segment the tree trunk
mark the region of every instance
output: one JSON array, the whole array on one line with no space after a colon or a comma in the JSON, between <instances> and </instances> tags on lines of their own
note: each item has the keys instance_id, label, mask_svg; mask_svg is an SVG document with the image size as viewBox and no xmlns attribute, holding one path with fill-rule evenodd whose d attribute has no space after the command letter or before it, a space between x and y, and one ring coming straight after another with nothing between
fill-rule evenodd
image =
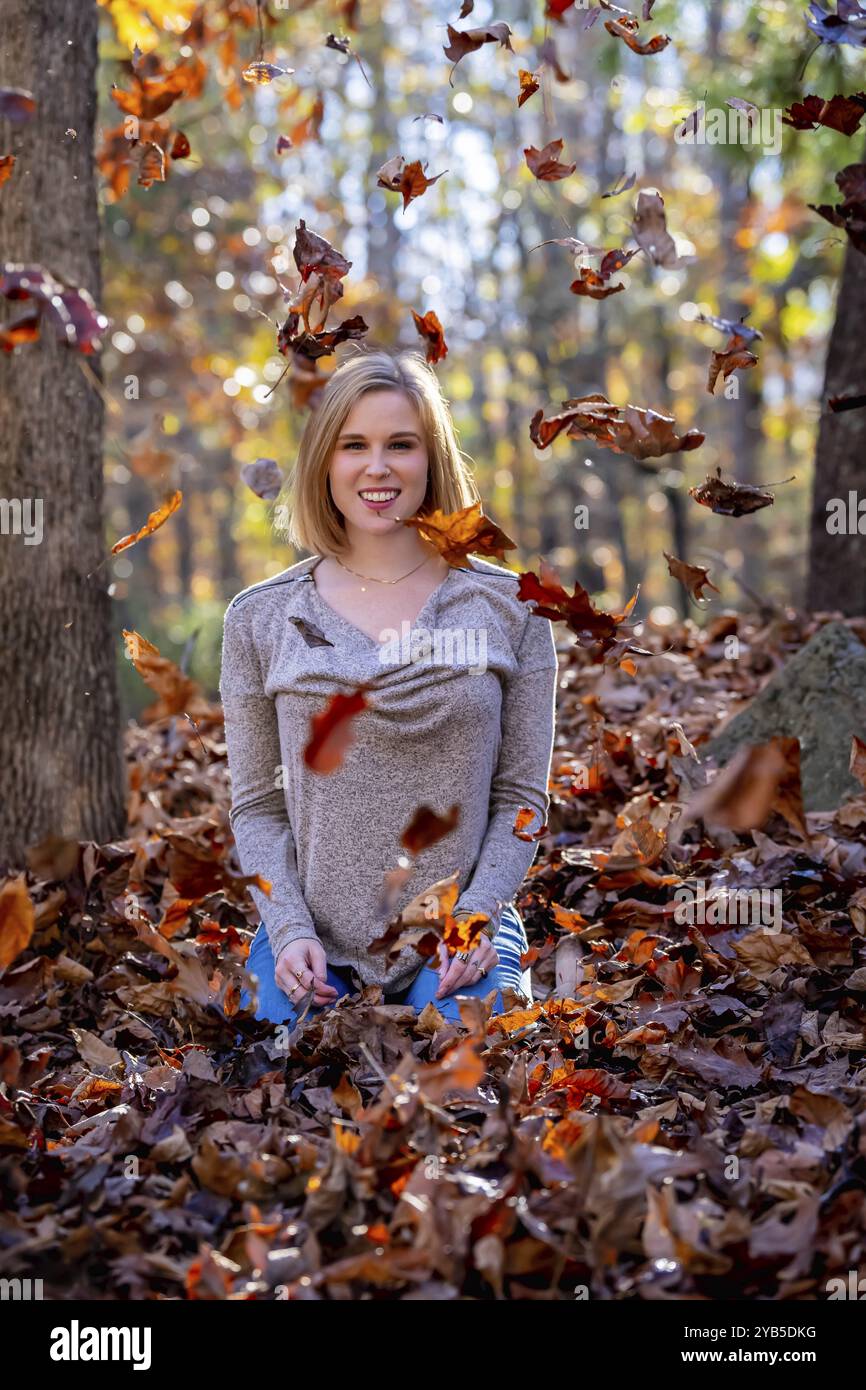
<instances>
[{"instance_id":1,"label":"tree trunk","mask_svg":"<svg viewBox=\"0 0 866 1390\"><path fill-rule=\"evenodd\" d=\"M42 502L42 542L27 544L25 534L0 534L0 758L3 792L0 802L0 866L20 866L25 847L51 834L105 840L123 831L124 785L115 661L117 639L107 589L110 578L102 529L102 401L82 370L83 359L95 370L97 360L57 341L46 323L39 340L0 356L0 497ZM36 113L22 125L3 122L3 153L14 153L17 162L0 198L0 245L5 261L38 264L100 300L99 227L93 157L96 106L97 0L5 0L0 38L0 85L28 88L36 100Z\"/></svg>"},{"instance_id":2,"label":"tree trunk","mask_svg":"<svg viewBox=\"0 0 866 1390\"><path fill-rule=\"evenodd\" d=\"M866 408L837 413L827 411L827 397L848 392L863 393L866 388L862 364L863 326L866 316L866 256L848 245L837 301L836 314L827 352L821 416L816 448L810 536L810 558L807 605L811 610L839 610L847 616L866 615L866 538L855 529L847 534L829 534L827 503L832 499L842 499L847 513L850 491L866 496L863 486L863 460L866 455Z\"/></svg>"}]
</instances>

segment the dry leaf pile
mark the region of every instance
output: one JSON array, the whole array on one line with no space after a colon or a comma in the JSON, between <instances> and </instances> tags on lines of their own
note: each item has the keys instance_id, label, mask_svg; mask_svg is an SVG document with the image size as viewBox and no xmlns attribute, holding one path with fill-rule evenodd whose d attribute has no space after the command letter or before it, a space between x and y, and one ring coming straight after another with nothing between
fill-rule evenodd
<instances>
[{"instance_id":1,"label":"dry leaf pile","mask_svg":"<svg viewBox=\"0 0 866 1390\"><path fill-rule=\"evenodd\" d=\"M129 731L129 837L109 845L45 843L0 891L2 1074L0 1097L1 1272L44 1279L46 1297L159 1299L825 1298L827 1280L864 1267L866 1156L866 793L828 814L798 814L797 761L786 742L752 758L742 782L716 789L700 746L814 631L818 621L785 612L763 624L724 613L708 628L646 634L639 678L599 662L565 636L549 827L519 901L528 929L536 1002L490 1019L481 1001L465 1001L462 1026L382 1000L376 986L308 1020L291 1036L238 1010L254 916L233 852L220 710L198 701L194 718L156 706L151 724ZM675 894L700 883L708 903L751 890L780 905L775 922L679 921ZM726 658L725 640L739 637L739 659Z\"/></svg>"}]
</instances>

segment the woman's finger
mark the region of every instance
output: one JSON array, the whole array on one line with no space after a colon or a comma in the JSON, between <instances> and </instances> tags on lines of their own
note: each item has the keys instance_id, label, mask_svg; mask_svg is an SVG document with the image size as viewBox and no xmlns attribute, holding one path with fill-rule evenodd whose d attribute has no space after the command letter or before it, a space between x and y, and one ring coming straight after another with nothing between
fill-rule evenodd
<instances>
[{"instance_id":1,"label":"woman's finger","mask_svg":"<svg viewBox=\"0 0 866 1390\"><path fill-rule=\"evenodd\" d=\"M442 997L453 992L462 985L472 985L483 978L479 967L483 968L486 977L498 961L498 954L490 941L486 940L470 951L467 961L460 961L456 956L451 959L451 964L444 977L440 977L440 983L435 997Z\"/></svg>"},{"instance_id":2,"label":"woman's finger","mask_svg":"<svg viewBox=\"0 0 866 1390\"><path fill-rule=\"evenodd\" d=\"M441 985L447 974L450 966L450 960L447 948L444 942L440 941L438 946L439 964L438 975L439 973L439 984Z\"/></svg>"},{"instance_id":3,"label":"woman's finger","mask_svg":"<svg viewBox=\"0 0 866 1390\"><path fill-rule=\"evenodd\" d=\"M449 968L437 991L437 997L442 997L451 993L462 985L471 983L478 977L477 972L470 968L468 962L463 962L455 959Z\"/></svg>"}]
</instances>

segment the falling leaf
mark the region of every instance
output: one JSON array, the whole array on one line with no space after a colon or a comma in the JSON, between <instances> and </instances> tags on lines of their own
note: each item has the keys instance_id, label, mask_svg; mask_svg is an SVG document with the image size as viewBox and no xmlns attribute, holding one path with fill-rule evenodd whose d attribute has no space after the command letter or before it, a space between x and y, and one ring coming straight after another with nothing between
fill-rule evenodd
<instances>
[{"instance_id":1,"label":"falling leaf","mask_svg":"<svg viewBox=\"0 0 866 1390\"><path fill-rule=\"evenodd\" d=\"M671 576L681 582L696 602L700 602L706 598L703 592L705 587L712 589L717 593L721 592L709 579L709 572L707 568L690 564L671 555L667 551L662 551L668 563L668 570Z\"/></svg>"},{"instance_id":2,"label":"falling leaf","mask_svg":"<svg viewBox=\"0 0 866 1390\"><path fill-rule=\"evenodd\" d=\"M623 173L617 180L612 188L606 191L601 195L603 199L618 196L622 193L630 190L634 187L637 175L633 173L627 176Z\"/></svg>"},{"instance_id":3,"label":"falling leaf","mask_svg":"<svg viewBox=\"0 0 866 1390\"><path fill-rule=\"evenodd\" d=\"M35 928L35 917L34 906L27 888L24 874L5 880L0 889L0 971L6 970L29 944Z\"/></svg>"},{"instance_id":4,"label":"falling leaf","mask_svg":"<svg viewBox=\"0 0 866 1390\"><path fill-rule=\"evenodd\" d=\"M294 69L275 65L262 61L258 61L249 65L242 71L241 75L244 80L255 85L267 85L279 78L294 73Z\"/></svg>"},{"instance_id":5,"label":"falling leaf","mask_svg":"<svg viewBox=\"0 0 866 1390\"><path fill-rule=\"evenodd\" d=\"M827 403L829 409L834 412L843 412L849 410L863 408L866 404L866 394L842 394L829 397Z\"/></svg>"},{"instance_id":6,"label":"falling leaf","mask_svg":"<svg viewBox=\"0 0 866 1390\"><path fill-rule=\"evenodd\" d=\"M569 286L570 292L582 296L598 300L603 299L625 290L625 284L608 285L601 275L589 268L584 267L579 271L579 275Z\"/></svg>"},{"instance_id":7,"label":"falling leaf","mask_svg":"<svg viewBox=\"0 0 866 1390\"><path fill-rule=\"evenodd\" d=\"M283 475L275 459L268 458L258 458L253 462L244 464L240 471L241 480L259 497L265 500L274 500L280 494L284 481Z\"/></svg>"},{"instance_id":8,"label":"falling leaf","mask_svg":"<svg viewBox=\"0 0 866 1390\"><path fill-rule=\"evenodd\" d=\"M637 36L639 25L637 21L630 17L619 21L615 20L605 20L605 29L613 36L621 39L632 52L642 56L648 56L656 54L664 50L671 41L670 36L663 34L658 34L645 41L641 41Z\"/></svg>"},{"instance_id":9,"label":"falling leaf","mask_svg":"<svg viewBox=\"0 0 866 1390\"><path fill-rule=\"evenodd\" d=\"M140 162L137 183L146 188L150 188L154 182L164 182L166 166L164 150L157 144L149 142L142 145L140 149Z\"/></svg>"},{"instance_id":10,"label":"falling leaf","mask_svg":"<svg viewBox=\"0 0 866 1390\"><path fill-rule=\"evenodd\" d=\"M621 656L622 649L631 650L620 631L621 626L632 611L638 595L634 594L624 610L618 614L604 613L594 607L587 591L576 581L573 594L569 595L560 582L556 571L543 557L540 562L538 576L531 572L520 573L518 598L524 601L534 601L534 613L554 621L563 621L576 636L581 646L595 651L597 660L615 648Z\"/></svg>"},{"instance_id":11,"label":"falling leaf","mask_svg":"<svg viewBox=\"0 0 866 1390\"><path fill-rule=\"evenodd\" d=\"M800 748L798 739L779 736L764 744L742 747L707 787L699 790L684 810L684 820L699 818L741 832L762 828L771 812L777 811L807 839L808 833L803 813L800 774Z\"/></svg>"},{"instance_id":12,"label":"falling leaf","mask_svg":"<svg viewBox=\"0 0 866 1390\"><path fill-rule=\"evenodd\" d=\"M653 264L667 268L676 268L690 263L694 257L679 257L674 240L668 231L663 199L659 193L641 190L638 195L632 226L634 238Z\"/></svg>"},{"instance_id":13,"label":"falling leaf","mask_svg":"<svg viewBox=\"0 0 866 1390\"><path fill-rule=\"evenodd\" d=\"M849 164L835 175L835 181L843 197L842 203L835 206L806 204L833 225L844 229L852 245L860 252L866 254L866 164Z\"/></svg>"},{"instance_id":14,"label":"falling leaf","mask_svg":"<svg viewBox=\"0 0 866 1390\"><path fill-rule=\"evenodd\" d=\"M741 347L737 348L728 348L722 351L713 351L708 371L708 376L706 388L709 394L714 394L716 384L720 373L726 381L734 371L749 369L757 364L758 358L749 350Z\"/></svg>"},{"instance_id":15,"label":"falling leaf","mask_svg":"<svg viewBox=\"0 0 866 1390\"><path fill-rule=\"evenodd\" d=\"M435 510L427 516L407 518L403 524L414 528L455 568L469 568L467 558L471 553L503 559L505 550L516 549L516 544L489 518L483 515L481 502L476 502L453 513Z\"/></svg>"},{"instance_id":16,"label":"falling leaf","mask_svg":"<svg viewBox=\"0 0 866 1390\"><path fill-rule=\"evenodd\" d=\"M850 96L836 95L828 99L811 94L807 95L787 108L782 117L783 123L788 124L799 130L813 129L823 126L849 136L856 132L866 112L866 93L859 92Z\"/></svg>"},{"instance_id":17,"label":"falling leaf","mask_svg":"<svg viewBox=\"0 0 866 1390\"><path fill-rule=\"evenodd\" d=\"M534 822L538 814L530 808L520 806L511 831L517 838L529 843L539 840L547 833L549 828L547 824L543 824L531 834L526 833L526 827Z\"/></svg>"},{"instance_id":18,"label":"falling leaf","mask_svg":"<svg viewBox=\"0 0 866 1390\"><path fill-rule=\"evenodd\" d=\"M412 856L416 856L423 850L437 843L454 830L460 819L460 808L458 804L453 804L445 816L440 816L430 807L423 805L417 808L409 824L402 833L400 843Z\"/></svg>"},{"instance_id":19,"label":"falling leaf","mask_svg":"<svg viewBox=\"0 0 866 1390\"><path fill-rule=\"evenodd\" d=\"M413 200L423 195L427 188L436 182L447 170L428 178L424 172L420 161L416 160L407 164L402 155L396 155L380 167L377 173L377 186L401 193L403 198L403 210Z\"/></svg>"},{"instance_id":20,"label":"falling leaf","mask_svg":"<svg viewBox=\"0 0 866 1390\"><path fill-rule=\"evenodd\" d=\"M444 331L441 323L433 310L429 310L422 317L412 310L412 316L417 330L423 339L427 341L426 362L433 364L443 359L447 354L448 348L444 338Z\"/></svg>"},{"instance_id":21,"label":"falling leaf","mask_svg":"<svg viewBox=\"0 0 866 1390\"><path fill-rule=\"evenodd\" d=\"M331 698L323 711L312 717L310 737L304 749L304 761L307 767L318 773L330 774L341 766L347 751L354 741L354 732L352 724L356 716L369 706L365 696L368 687L363 685L348 694L338 693Z\"/></svg>"},{"instance_id":22,"label":"falling leaf","mask_svg":"<svg viewBox=\"0 0 866 1390\"><path fill-rule=\"evenodd\" d=\"M182 491L175 491L161 506L150 513L144 525L136 531L125 536L115 543L111 548L111 555L126 549L156 531L182 504L183 496Z\"/></svg>"},{"instance_id":23,"label":"falling leaf","mask_svg":"<svg viewBox=\"0 0 866 1390\"><path fill-rule=\"evenodd\" d=\"M563 411L545 420L542 408L535 412L530 425L530 438L539 450L545 448L565 429L568 438L589 439L618 453L627 453L640 460L695 449L703 443L705 435L694 428L681 435L676 434L674 418L646 408L629 405L624 407L614 406L601 392L584 397L565 401Z\"/></svg>"},{"instance_id":24,"label":"falling leaf","mask_svg":"<svg viewBox=\"0 0 866 1390\"><path fill-rule=\"evenodd\" d=\"M654 827L647 818L643 817L626 827L618 834L611 847L609 858L604 866L606 874L627 872L650 867L659 859L665 848L665 835Z\"/></svg>"},{"instance_id":25,"label":"falling leaf","mask_svg":"<svg viewBox=\"0 0 866 1390\"><path fill-rule=\"evenodd\" d=\"M10 155L0 156L0 187L8 181L12 174L16 160L15 156Z\"/></svg>"},{"instance_id":26,"label":"falling leaf","mask_svg":"<svg viewBox=\"0 0 866 1390\"><path fill-rule=\"evenodd\" d=\"M849 765L849 769L866 789L866 741L862 740L857 736L853 734Z\"/></svg>"},{"instance_id":27,"label":"falling leaf","mask_svg":"<svg viewBox=\"0 0 866 1390\"><path fill-rule=\"evenodd\" d=\"M146 717L156 719L185 712L196 713L196 705L201 704L201 690L197 683L186 675L174 662L160 654L159 649L136 631L123 629L126 652L138 673L159 698L159 704L146 712Z\"/></svg>"},{"instance_id":28,"label":"falling leaf","mask_svg":"<svg viewBox=\"0 0 866 1390\"><path fill-rule=\"evenodd\" d=\"M36 108L36 103L31 92L24 89L0 87L0 119L5 119L15 123L22 123L30 119Z\"/></svg>"},{"instance_id":29,"label":"falling leaf","mask_svg":"<svg viewBox=\"0 0 866 1390\"><path fill-rule=\"evenodd\" d=\"M452 78L454 70L463 57L477 50L483 45L490 42L497 43L513 53L510 40L512 31L507 23L499 22L485 27L481 27L458 32L450 23L446 26L449 43L444 48L444 54L453 64L449 77L449 84L453 86Z\"/></svg>"},{"instance_id":30,"label":"falling leaf","mask_svg":"<svg viewBox=\"0 0 866 1390\"><path fill-rule=\"evenodd\" d=\"M721 469L718 467L716 478L708 475L704 483L689 489L689 495L702 506L706 506L716 514L738 517L748 514L774 504L775 498L773 494L756 486L735 481L726 482L721 479Z\"/></svg>"},{"instance_id":31,"label":"falling leaf","mask_svg":"<svg viewBox=\"0 0 866 1390\"><path fill-rule=\"evenodd\" d=\"M32 304L22 316L6 326L3 344L7 349L38 338L41 324L48 323L59 341L86 354L94 353L100 345L101 336L109 326L109 320L97 310L92 298L87 289L66 285L41 266L6 262L0 275L0 294L10 301L33 300Z\"/></svg>"},{"instance_id":32,"label":"falling leaf","mask_svg":"<svg viewBox=\"0 0 866 1390\"><path fill-rule=\"evenodd\" d=\"M527 70L521 68L518 70L519 86L519 92L517 100L518 108L522 107L525 103L533 94L539 90L539 84L535 74Z\"/></svg>"},{"instance_id":33,"label":"falling leaf","mask_svg":"<svg viewBox=\"0 0 866 1390\"><path fill-rule=\"evenodd\" d=\"M697 134L703 115L703 108L699 106L686 116L676 130L675 135L678 141L689 141Z\"/></svg>"},{"instance_id":34,"label":"falling leaf","mask_svg":"<svg viewBox=\"0 0 866 1390\"><path fill-rule=\"evenodd\" d=\"M848 45L861 48L866 47L866 14L860 6L857 0L838 0L836 13L826 10L814 0L810 0L808 8L812 18L806 18L807 25L818 37L821 43Z\"/></svg>"},{"instance_id":35,"label":"falling leaf","mask_svg":"<svg viewBox=\"0 0 866 1390\"><path fill-rule=\"evenodd\" d=\"M560 181L575 172L576 164L565 164L560 162L558 157L563 147L563 139L554 139L540 150L533 146L527 147L523 150L527 165L534 177L541 181Z\"/></svg>"}]
</instances>

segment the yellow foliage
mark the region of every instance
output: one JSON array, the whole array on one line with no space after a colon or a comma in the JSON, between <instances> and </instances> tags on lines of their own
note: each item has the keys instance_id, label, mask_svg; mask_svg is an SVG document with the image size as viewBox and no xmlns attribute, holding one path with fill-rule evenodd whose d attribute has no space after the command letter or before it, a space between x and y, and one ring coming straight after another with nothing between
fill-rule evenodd
<instances>
[{"instance_id":1,"label":"yellow foliage","mask_svg":"<svg viewBox=\"0 0 866 1390\"><path fill-rule=\"evenodd\" d=\"M109 11L120 42L132 50L137 46L144 53L153 50L158 44L162 31L181 33L187 28L199 0L98 0Z\"/></svg>"}]
</instances>

